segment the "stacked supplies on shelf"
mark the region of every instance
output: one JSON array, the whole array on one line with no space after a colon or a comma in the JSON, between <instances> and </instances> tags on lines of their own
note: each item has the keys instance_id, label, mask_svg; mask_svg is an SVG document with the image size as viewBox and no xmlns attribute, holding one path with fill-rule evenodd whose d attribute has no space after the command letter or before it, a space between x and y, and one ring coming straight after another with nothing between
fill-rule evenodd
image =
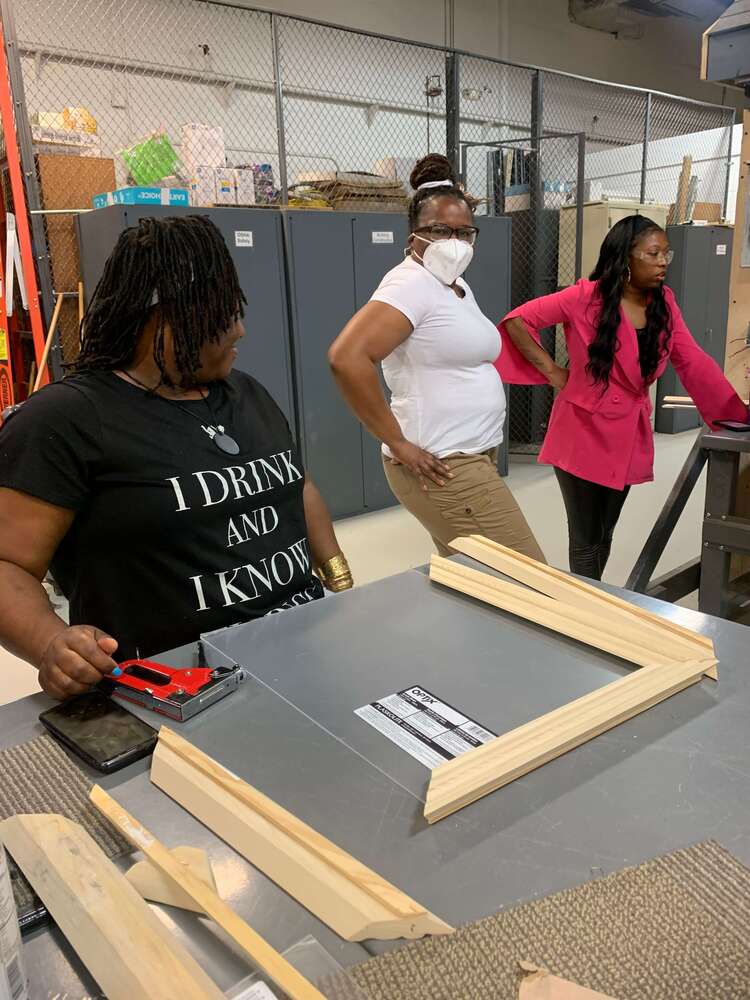
<instances>
[{"instance_id":1,"label":"stacked supplies on shelf","mask_svg":"<svg viewBox=\"0 0 750 1000\"><path fill-rule=\"evenodd\" d=\"M327 198L335 210L342 211L406 212L408 201L403 185L400 181L371 174L352 172L326 172L299 174L298 184L311 185Z\"/></svg>"}]
</instances>

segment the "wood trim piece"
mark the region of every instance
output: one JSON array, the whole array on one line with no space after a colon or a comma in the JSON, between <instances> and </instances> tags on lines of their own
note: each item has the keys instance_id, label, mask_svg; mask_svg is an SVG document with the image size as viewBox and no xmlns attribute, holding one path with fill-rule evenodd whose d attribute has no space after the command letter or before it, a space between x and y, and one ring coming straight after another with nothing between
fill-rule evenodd
<instances>
[{"instance_id":1,"label":"wood trim piece","mask_svg":"<svg viewBox=\"0 0 750 1000\"><path fill-rule=\"evenodd\" d=\"M152 761L151 781L159 787L346 940L412 938L453 932L451 927L361 863L168 728L162 726Z\"/></svg>"},{"instance_id":2,"label":"wood trim piece","mask_svg":"<svg viewBox=\"0 0 750 1000\"><path fill-rule=\"evenodd\" d=\"M647 709L700 680L705 669L702 661L647 666L496 738L489 743L445 763L433 770L426 797L425 816L429 823L433 823Z\"/></svg>"},{"instance_id":3,"label":"wood trim piece","mask_svg":"<svg viewBox=\"0 0 750 1000\"><path fill-rule=\"evenodd\" d=\"M661 652L669 648L676 659L715 659L714 648L711 639L561 571L478 535L466 538L459 538L450 543L451 547L520 582L564 603L588 609L609 622L617 629L638 627L641 635L653 652Z\"/></svg>"},{"instance_id":4,"label":"wood trim piece","mask_svg":"<svg viewBox=\"0 0 750 1000\"><path fill-rule=\"evenodd\" d=\"M603 618L577 607L517 585L506 582L439 556L432 556L429 579L557 632L641 666L652 664L657 657L668 662L670 657L656 653L646 645L647 639L639 636L635 628L628 630L621 625L616 630Z\"/></svg>"},{"instance_id":5,"label":"wood trim piece","mask_svg":"<svg viewBox=\"0 0 750 1000\"><path fill-rule=\"evenodd\" d=\"M168 849L106 792L100 786L94 785L89 796L92 802L125 836L137 848L176 886L190 897L196 905L212 919L235 941L257 966L271 978L273 982L293 1000L325 1000L324 996L225 903L212 888L198 878L176 860Z\"/></svg>"},{"instance_id":6,"label":"wood trim piece","mask_svg":"<svg viewBox=\"0 0 750 1000\"><path fill-rule=\"evenodd\" d=\"M0 822L0 838L52 915L61 930L109 1000L223 1000L224 995L161 921L82 827L61 815L18 815Z\"/></svg>"}]
</instances>

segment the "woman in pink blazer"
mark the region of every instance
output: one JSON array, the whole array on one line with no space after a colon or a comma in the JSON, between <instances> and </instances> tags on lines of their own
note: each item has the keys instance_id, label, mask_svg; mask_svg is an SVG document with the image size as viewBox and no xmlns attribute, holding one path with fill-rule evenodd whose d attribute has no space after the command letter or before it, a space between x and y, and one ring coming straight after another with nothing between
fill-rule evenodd
<instances>
[{"instance_id":1,"label":"woman in pink blazer","mask_svg":"<svg viewBox=\"0 0 750 1000\"><path fill-rule=\"evenodd\" d=\"M631 485L653 480L653 439L649 388L670 360L705 421L711 426L719 419L748 420L748 411L717 365L693 340L670 289L663 284L672 255L664 230L643 216L632 216L619 221L606 236L591 280L582 280L562 291L529 301L505 316L499 328L507 334L496 365L504 381L515 384L549 384L560 390L555 400L539 461L553 465L565 502L569 532L570 571L600 580L609 555L614 529ZM539 343L539 331L563 323L570 367L561 369Z\"/></svg>"}]
</instances>

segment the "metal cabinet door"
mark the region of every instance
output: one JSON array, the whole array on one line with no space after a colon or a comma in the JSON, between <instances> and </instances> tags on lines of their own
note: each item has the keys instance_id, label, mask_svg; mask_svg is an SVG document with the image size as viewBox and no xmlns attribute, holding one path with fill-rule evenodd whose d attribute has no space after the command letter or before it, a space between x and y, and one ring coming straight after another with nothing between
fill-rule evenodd
<instances>
[{"instance_id":1,"label":"metal cabinet door","mask_svg":"<svg viewBox=\"0 0 750 1000\"><path fill-rule=\"evenodd\" d=\"M726 336L728 320L729 294L733 230L726 226L714 226L708 231L707 263L708 285L706 299L706 325L705 338L701 345L712 358L724 369L726 349ZM731 345L736 349L743 345Z\"/></svg>"},{"instance_id":2,"label":"metal cabinet door","mask_svg":"<svg viewBox=\"0 0 750 1000\"><path fill-rule=\"evenodd\" d=\"M403 253L408 235L408 224L405 216L391 213L361 213L352 217L352 234L356 309L360 308L367 302L385 274L404 259ZM364 503L368 510L381 509L398 503L389 487L382 468L381 445L361 424ZM381 382L386 399L390 396L381 374Z\"/></svg>"},{"instance_id":3,"label":"metal cabinet door","mask_svg":"<svg viewBox=\"0 0 750 1000\"><path fill-rule=\"evenodd\" d=\"M511 217L476 217L476 223L480 230L474 258L465 275L481 310L496 325L511 309L511 244L512 222ZM506 417L503 442L498 453L497 467L501 475L508 475L508 450L509 410L506 410ZM510 395L506 386L506 402Z\"/></svg>"},{"instance_id":4,"label":"metal cabinet door","mask_svg":"<svg viewBox=\"0 0 750 1000\"><path fill-rule=\"evenodd\" d=\"M77 232L82 282L83 280L85 303L87 307L102 275L106 261L110 255L121 233L126 226L124 207L115 205L77 215Z\"/></svg>"},{"instance_id":5,"label":"metal cabinet door","mask_svg":"<svg viewBox=\"0 0 750 1000\"><path fill-rule=\"evenodd\" d=\"M731 256L731 231L726 227L670 226L667 232L676 256L667 276L667 282L673 291L686 323L696 342L723 367L728 309L728 296ZM661 406L664 395L685 395L686 391L670 363L658 382L655 427L658 432L673 433L699 428L702 421L697 409L665 410Z\"/></svg>"},{"instance_id":6,"label":"metal cabinet door","mask_svg":"<svg viewBox=\"0 0 750 1000\"><path fill-rule=\"evenodd\" d=\"M288 318L281 218L278 213L262 209L222 208L207 211L209 216L222 232L236 266L241 287L247 299L244 321L246 335L239 343L236 367L258 379L280 406L294 429L296 424L292 388Z\"/></svg>"},{"instance_id":7,"label":"metal cabinet door","mask_svg":"<svg viewBox=\"0 0 750 1000\"><path fill-rule=\"evenodd\" d=\"M294 353L294 380L299 415L300 441L306 466L326 500L333 518L362 512L364 507L362 445L360 426L344 401L332 377L327 360L328 347L356 310L351 227L351 216L343 213L292 210L284 212L284 220Z\"/></svg>"},{"instance_id":8,"label":"metal cabinet door","mask_svg":"<svg viewBox=\"0 0 750 1000\"><path fill-rule=\"evenodd\" d=\"M260 209L198 209L169 206L131 205L100 209L82 216L79 223L79 237L83 274L87 298L91 295L106 262L122 230L137 225L142 218L160 218L195 214L208 215L221 231L237 268L240 284L248 301L245 318L246 336L238 345L237 369L250 373L261 382L280 406L294 428L295 422L292 391L287 307L285 295L284 262L280 220L276 214ZM236 232L246 234L238 239Z\"/></svg>"}]
</instances>

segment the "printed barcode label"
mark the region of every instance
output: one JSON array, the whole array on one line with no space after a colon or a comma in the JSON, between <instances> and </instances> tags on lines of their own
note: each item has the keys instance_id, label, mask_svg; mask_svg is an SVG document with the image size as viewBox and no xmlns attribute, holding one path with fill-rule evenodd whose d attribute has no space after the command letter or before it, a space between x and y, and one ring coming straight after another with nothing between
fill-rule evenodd
<instances>
[{"instance_id":1,"label":"printed barcode label","mask_svg":"<svg viewBox=\"0 0 750 1000\"><path fill-rule=\"evenodd\" d=\"M24 978L21 971L17 954L11 960L6 967L6 972L12 1000L18 1000L24 995L25 989Z\"/></svg>"},{"instance_id":2,"label":"printed barcode label","mask_svg":"<svg viewBox=\"0 0 750 1000\"><path fill-rule=\"evenodd\" d=\"M256 982L238 994L234 996L233 1000L276 1000L276 994L270 990L268 986L262 982Z\"/></svg>"},{"instance_id":3,"label":"printed barcode label","mask_svg":"<svg viewBox=\"0 0 750 1000\"><path fill-rule=\"evenodd\" d=\"M496 734L477 723L453 707L437 698L421 686L416 685L385 697L355 710L355 714L412 756L431 769L495 738Z\"/></svg>"},{"instance_id":4,"label":"printed barcode label","mask_svg":"<svg viewBox=\"0 0 750 1000\"><path fill-rule=\"evenodd\" d=\"M473 722L470 721L459 727L462 731L471 735L482 742L486 742L495 736L487 730Z\"/></svg>"}]
</instances>

